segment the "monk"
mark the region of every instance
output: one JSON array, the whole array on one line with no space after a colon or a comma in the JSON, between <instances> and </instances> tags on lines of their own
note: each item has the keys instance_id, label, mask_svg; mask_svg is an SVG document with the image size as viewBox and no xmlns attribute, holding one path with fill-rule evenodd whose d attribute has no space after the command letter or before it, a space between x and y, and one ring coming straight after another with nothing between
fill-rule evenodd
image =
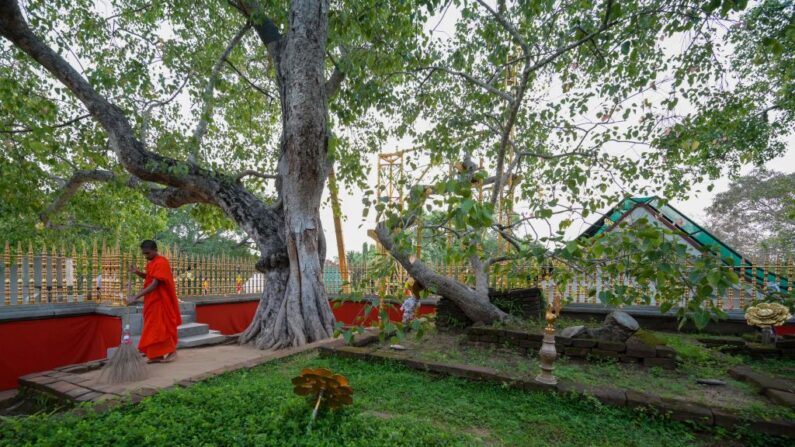
<instances>
[{"instance_id":1,"label":"monk","mask_svg":"<svg viewBox=\"0 0 795 447\"><path fill-rule=\"evenodd\" d=\"M177 328L181 323L181 316L173 277L168 260L158 253L155 241L145 240L140 245L142 253L148 261L145 272L141 272L137 267L133 266L129 270L140 277L145 278L143 291L129 297L128 302L132 303L144 296L144 320L143 329L138 349L146 355L150 363L167 363L172 361L176 358Z\"/></svg>"}]
</instances>

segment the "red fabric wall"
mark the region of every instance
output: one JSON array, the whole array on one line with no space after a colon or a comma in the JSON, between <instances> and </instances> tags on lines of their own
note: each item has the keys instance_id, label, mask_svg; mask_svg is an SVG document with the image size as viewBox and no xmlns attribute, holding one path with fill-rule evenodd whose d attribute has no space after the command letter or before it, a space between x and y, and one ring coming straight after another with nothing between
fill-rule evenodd
<instances>
[{"instance_id":1,"label":"red fabric wall","mask_svg":"<svg viewBox=\"0 0 795 447\"><path fill-rule=\"evenodd\" d=\"M236 334L245 330L252 320L257 308L259 300L242 302L214 304L201 304L196 306L196 322L208 324L211 329L218 330L225 335ZM368 316L364 315L365 302L344 301L341 305L331 303L335 319L349 325L369 325L377 319L377 309L372 309ZM402 321L402 313L399 309L400 304L391 304L387 310L391 321ZM435 313L435 306L429 305L421 305L417 315Z\"/></svg>"},{"instance_id":2,"label":"red fabric wall","mask_svg":"<svg viewBox=\"0 0 795 447\"><path fill-rule=\"evenodd\" d=\"M364 314L366 304L362 302L345 301L340 304L332 302L332 307L335 319L349 325L358 325L369 326L377 321L378 313L378 308L372 308L368 315ZM400 311L400 304L395 303L387 304L387 312L391 321L396 322L402 321L402 311ZM435 313L435 306L422 304L419 309L417 315L422 315Z\"/></svg>"},{"instance_id":3,"label":"red fabric wall","mask_svg":"<svg viewBox=\"0 0 795 447\"><path fill-rule=\"evenodd\" d=\"M237 334L245 330L252 320L260 300L239 302L214 304L196 304L196 321L200 323L204 323L209 325L210 329L218 330L225 335Z\"/></svg>"},{"instance_id":4,"label":"red fabric wall","mask_svg":"<svg viewBox=\"0 0 795 447\"><path fill-rule=\"evenodd\" d=\"M18 377L35 372L49 370L57 367L105 358L107 349L120 344L121 318L102 315L85 315L79 316L22 321L0 322L0 390L16 388Z\"/></svg>"},{"instance_id":5,"label":"red fabric wall","mask_svg":"<svg viewBox=\"0 0 795 447\"><path fill-rule=\"evenodd\" d=\"M774 328L775 334L780 335L795 335L795 324L788 324L783 326L779 326Z\"/></svg>"}]
</instances>

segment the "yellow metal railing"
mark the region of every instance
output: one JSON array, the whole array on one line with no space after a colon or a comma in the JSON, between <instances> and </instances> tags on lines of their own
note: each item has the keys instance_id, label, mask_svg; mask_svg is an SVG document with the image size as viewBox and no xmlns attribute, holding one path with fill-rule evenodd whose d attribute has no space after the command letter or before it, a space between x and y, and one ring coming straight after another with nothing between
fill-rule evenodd
<instances>
[{"instance_id":1,"label":"yellow metal railing","mask_svg":"<svg viewBox=\"0 0 795 447\"><path fill-rule=\"evenodd\" d=\"M128 271L132 265L144 270L146 262L138 250L126 250L93 243L77 247L23 248L20 244L13 248L6 243L0 254L0 306L10 306L44 304L97 303L112 305L123 305L130 291L139 291L143 281ZM264 276L256 273L254 268L256 257L201 256L182 253L174 248L167 247L160 252L169 260L179 298L205 295L222 296L243 293L258 293L264 289Z\"/></svg>"},{"instance_id":2,"label":"yellow metal railing","mask_svg":"<svg viewBox=\"0 0 795 447\"><path fill-rule=\"evenodd\" d=\"M96 303L123 305L130 290L140 290L142 280L128 272L131 264L143 270L146 262L138 250L124 250L94 243L73 247L13 247L6 243L0 252L0 307L43 304ZM255 271L256 257L236 257L224 255L201 256L184 253L167 246L160 252L170 260L179 298L224 296L261 293L265 284L264 275ZM597 303L600 290L611 290L619 285L633 287L633 280L625 275L609 275L601 273L576 273L564 287L556 285L548 273L554 269L563 269L564 265L542 266L528 262L514 262L493 266L489 279L490 287L497 289L539 287L557 303ZM341 266L333 262L326 261L323 280L329 295L352 293L362 295L402 297L408 276L404 269L383 253L368 262L350 262ZM792 294L795 277L795 262L790 258L770 258L752 262L753 267L730 267L738 273L740 283L709 303L724 310L744 309L775 289ZM473 286L474 278L468 265L427 264L437 272ZM653 296L650 305L658 305ZM689 297L682 296L683 305Z\"/></svg>"}]
</instances>

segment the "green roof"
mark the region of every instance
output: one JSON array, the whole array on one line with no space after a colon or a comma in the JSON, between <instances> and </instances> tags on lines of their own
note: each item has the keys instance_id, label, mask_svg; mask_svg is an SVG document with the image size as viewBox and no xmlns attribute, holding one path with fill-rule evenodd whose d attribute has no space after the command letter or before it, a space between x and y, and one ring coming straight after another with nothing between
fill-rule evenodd
<instances>
[{"instance_id":1,"label":"green roof","mask_svg":"<svg viewBox=\"0 0 795 447\"><path fill-rule=\"evenodd\" d=\"M584 231L579 237L592 237L609 230L624 216L636 208L641 206L651 208L657 216L684 233L688 237L701 247L707 248L720 255L728 265L734 266L748 278L755 277L759 283L775 283L783 290L787 289L789 284L786 278L780 278L769 271L766 278L763 268L754 267L753 263L682 213L658 197L652 196L650 197L641 197L627 198L610 210L597 222Z\"/></svg>"}]
</instances>

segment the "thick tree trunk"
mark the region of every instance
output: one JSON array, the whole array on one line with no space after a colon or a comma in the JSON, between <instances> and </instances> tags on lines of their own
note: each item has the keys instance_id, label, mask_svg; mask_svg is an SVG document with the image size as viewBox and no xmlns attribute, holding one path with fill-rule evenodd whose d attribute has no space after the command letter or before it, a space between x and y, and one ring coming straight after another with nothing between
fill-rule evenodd
<instances>
[{"instance_id":1,"label":"thick tree trunk","mask_svg":"<svg viewBox=\"0 0 795 447\"><path fill-rule=\"evenodd\" d=\"M284 215L284 230L288 266L270 267L267 272L268 285L254 319L242 337L241 342L254 341L259 348L276 348L300 345L327 338L333 335L334 320L322 279L322 264L325 253L325 246L319 214L320 201L329 169L327 149L327 114L324 67L327 32L328 0L296 0L292 2L289 32L279 41L275 54L281 96L283 129L281 158L279 162L280 190Z\"/></svg>"},{"instance_id":2,"label":"thick tree trunk","mask_svg":"<svg viewBox=\"0 0 795 447\"><path fill-rule=\"evenodd\" d=\"M375 231L379 241L401 265L405 268L409 275L429 290L452 301L473 321L488 324L508 318L510 316L489 301L487 286L482 286L474 289L454 279L438 274L420 260L415 260L395 246L389 230L385 225L379 224Z\"/></svg>"}]
</instances>

